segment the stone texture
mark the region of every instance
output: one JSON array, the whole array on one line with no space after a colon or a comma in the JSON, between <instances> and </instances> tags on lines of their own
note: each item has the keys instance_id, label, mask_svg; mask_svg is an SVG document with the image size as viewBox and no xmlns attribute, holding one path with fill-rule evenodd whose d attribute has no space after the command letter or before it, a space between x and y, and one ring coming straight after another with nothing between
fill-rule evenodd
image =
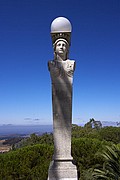
<instances>
[{"instance_id":1,"label":"stone texture","mask_svg":"<svg viewBox=\"0 0 120 180\"><path fill-rule=\"evenodd\" d=\"M54 142L54 158L55 160L60 158L66 159L66 158L71 160L71 134L72 114L72 86L74 67L74 63L76 62L69 60L65 60L67 61L62 61L58 62L50 61L49 64L49 68L51 76L52 84L52 97L53 117L53 122Z\"/></svg>"},{"instance_id":2,"label":"stone texture","mask_svg":"<svg viewBox=\"0 0 120 180\"><path fill-rule=\"evenodd\" d=\"M72 161L66 161L68 160L64 161L63 160L59 161L52 161L50 165L49 172L48 171L49 175L48 180L64 180L62 179L67 180L67 179L70 180L77 180L77 173L76 166L72 164Z\"/></svg>"},{"instance_id":3,"label":"stone texture","mask_svg":"<svg viewBox=\"0 0 120 180\"><path fill-rule=\"evenodd\" d=\"M48 67L50 72L52 84L52 97L53 117L53 126L54 146L54 153L53 160L50 165L48 175L48 180L77 180L77 171L76 167L72 162L73 159L71 155L71 135L72 115L72 91L73 75L75 67L75 61L71 60L68 60L64 61L49 61L48 63Z\"/></svg>"}]
</instances>

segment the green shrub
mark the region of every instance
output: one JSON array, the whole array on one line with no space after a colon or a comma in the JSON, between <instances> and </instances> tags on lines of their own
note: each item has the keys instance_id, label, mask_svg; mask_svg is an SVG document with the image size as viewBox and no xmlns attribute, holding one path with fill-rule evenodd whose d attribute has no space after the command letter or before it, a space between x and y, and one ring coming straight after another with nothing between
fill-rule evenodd
<instances>
[{"instance_id":1,"label":"green shrub","mask_svg":"<svg viewBox=\"0 0 120 180\"><path fill-rule=\"evenodd\" d=\"M72 141L72 155L75 161L76 161L77 169L78 167L78 172L80 172L82 174L83 171L90 168L96 166L94 165L99 164L101 163L102 165L103 160L99 158L96 156L95 155L98 151L102 151L101 150L104 145L109 145L112 143L104 141L97 140L99 139L85 138L73 138Z\"/></svg>"},{"instance_id":2,"label":"green shrub","mask_svg":"<svg viewBox=\"0 0 120 180\"><path fill-rule=\"evenodd\" d=\"M49 166L52 157L53 151L53 147L52 147L48 145L33 145L35 146L30 146L26 147L4 154L0 155L0 179L3 180L19 180L17 179L26 180L46 180Z\"/></svg>"}]
</instances>

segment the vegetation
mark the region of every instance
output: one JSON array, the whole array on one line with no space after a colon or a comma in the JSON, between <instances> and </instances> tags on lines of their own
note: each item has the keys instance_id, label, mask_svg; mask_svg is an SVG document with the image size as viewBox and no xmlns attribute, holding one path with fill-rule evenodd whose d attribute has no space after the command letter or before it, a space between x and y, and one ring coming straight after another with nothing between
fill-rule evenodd
<instances>
[{"instance_id":1,"label":"vegetation","mask_svg":"<svg viewBox=\"0 0 120 180\"><path fill-rule=\"evenodd\" d=\"M77 164L78 170L79 172L83 172L83 171L92 167L95 167L95 165L101 163L102 165L103 161L102 158L98 158L98 157L94 155L98 152L101 152L103 146L107 145L111 145L111 143L109 142L103 141L97 140L99 139L84 138L81 138L77 139L73 139L72 142L72 154Z\"/></svg>"},{"instance_id":2,"label":"vegetation","mask_svg":"<svg viewBox=\"0 0 120 180\"><path fill-rule=\"evenodd\" d=\"M46 133L41 136L37 136L34 132L33 134L31 134L29 138L25 138L20 141L17 143L13 145L13 149L21 148L27 146L38 144L42 144L53 145L53 134L51 133L52 134L48 134Z\"/></svg>"},{"instance_id":3,"label":"vegetation","mask_svg":"<svg viewBox=\"0 0 120 180\"><path fill-rule=\"evenodd\" d=\"M120 145L113 145L112 147L106 146L104 150L99 155L99 156L104 158L104 162L102 166L101 168L101 166L97 168L94 169L92 173L92 175L94 178L95 179L113 180L120 180Z\"/></svg>"},{"instance_id":4,"label":"vegetation","mask_svg":"<svg viewBox=\"0 0 120 180\"><path fill-rule=\"evenodd\" d=\"M90 121L88 123L86 123L84 127L76 126L78 125L74 126L73 127L72 137L76 138L80 138L84 137L89 138L95 138L100 140L101 141L105 140L106 141L110 141L116 144L120 143L120 127L113 127L111 126L107 127L103 127L102 129L101 124L101 122L100 124L98 120L97 123L95 123L93 124L97 124L97 126L95 125L96 126L91 125L94 123L92 122L91 123L91 118ZM92 118L92 120L92 121L94 120Z\"/></svg>"},{"instance_id":5,"label":"vegetation","mask_svg":"<svg viewBox=\"0 0 120 180\"><path fill-rule=\"evenodd\" d=\"M18 179L27 180L46 180L47 178L47 174L50 161L52 157L53 151L53 147L50 146L46 144L36 144L38 145L28 146L24 147L14 151L8 152L10 153L2 154L0 156L0 179L3 180L20 180Z\"/></svg>"},{"instance_id":6,"label":"vegetation","mask_svg":"<svg viewBox=\"0 0 120 180\"><path fill-rule=\"evenodd\" d=\"M80 176L79 180L108 180L120 180L120 127L102 127L101 121L96 121L92 118L88 123L87 122L83 128L79 126L74 124L72 127L72 155L75 161ZM31 134L29 138L23 139L13 145L13 149L9 152L4 154L0 154L0 179L5 180L46 180L49 166L53 153L53 137L52 133L47 135L46 133L41 136L37 136L36 134Z\"/></svg>"},{"instance_id":7,"label":"vegetation","mask_svg":"<svg viewBox=\"0 0 120 180\"><path fill-rule=\"evenodd\" d=\"M3 144L4 145L12 145L17 143L23 139L22 137L13 137L11 138L10 138L4 141Z\"/></svg>"}]
</instances>

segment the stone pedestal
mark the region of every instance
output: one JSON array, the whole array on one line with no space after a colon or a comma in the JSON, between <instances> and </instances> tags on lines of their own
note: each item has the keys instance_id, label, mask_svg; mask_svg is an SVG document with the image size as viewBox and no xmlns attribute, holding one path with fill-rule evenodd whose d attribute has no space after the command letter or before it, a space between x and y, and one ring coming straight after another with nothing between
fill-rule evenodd
<instances>
[{"instance_id":1,"label":"stone pedestal","mask_svg":"<svg viewBox=\"0 0 120 180\"><path fill-rule=\"evenodd\" d=\"M53 126L54 146L54 153L53 160L50 165L48 173L48 180L77 180L77 171L76 166L72 163L73 159L71 155L71 136L72 116L72 90L73 74L75 66L75 61L71 60L68 60L64 61L49 61L48 63L48 67L50 72L52 84L52 97L53 117Z\"/></svg>"},{"instance_id":2,"label":"stone pedestal","mask_svg":"<svg viewBox=\"0 0 120 180\"><path fill-rule=\"evenodd\" d=\"M48 180L77 180L77 173L76 166L72 164L72 162L70 161L65 160L67 161L62 160L60 161L55 161L55 160L51 162L49 169Z\"/></svg>"}]
</instances>

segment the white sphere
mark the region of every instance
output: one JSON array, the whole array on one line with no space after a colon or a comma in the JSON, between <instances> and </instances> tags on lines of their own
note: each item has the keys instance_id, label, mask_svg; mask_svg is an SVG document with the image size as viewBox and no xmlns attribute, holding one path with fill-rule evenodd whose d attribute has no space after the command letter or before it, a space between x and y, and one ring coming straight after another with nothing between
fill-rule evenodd
<instances>
[{"instance_id":1,"label":"white sphere","mask_svg":"<svg viewBox=\"0 0 120 180\"><path fill-rule=\"evenodd\" d=\"M59 17L55 19L54 19L51 25L51 33L66 32L71 32L72 31L72 27L70 22L67 18L63 17Z\"/></svg>"}]
</instances>

